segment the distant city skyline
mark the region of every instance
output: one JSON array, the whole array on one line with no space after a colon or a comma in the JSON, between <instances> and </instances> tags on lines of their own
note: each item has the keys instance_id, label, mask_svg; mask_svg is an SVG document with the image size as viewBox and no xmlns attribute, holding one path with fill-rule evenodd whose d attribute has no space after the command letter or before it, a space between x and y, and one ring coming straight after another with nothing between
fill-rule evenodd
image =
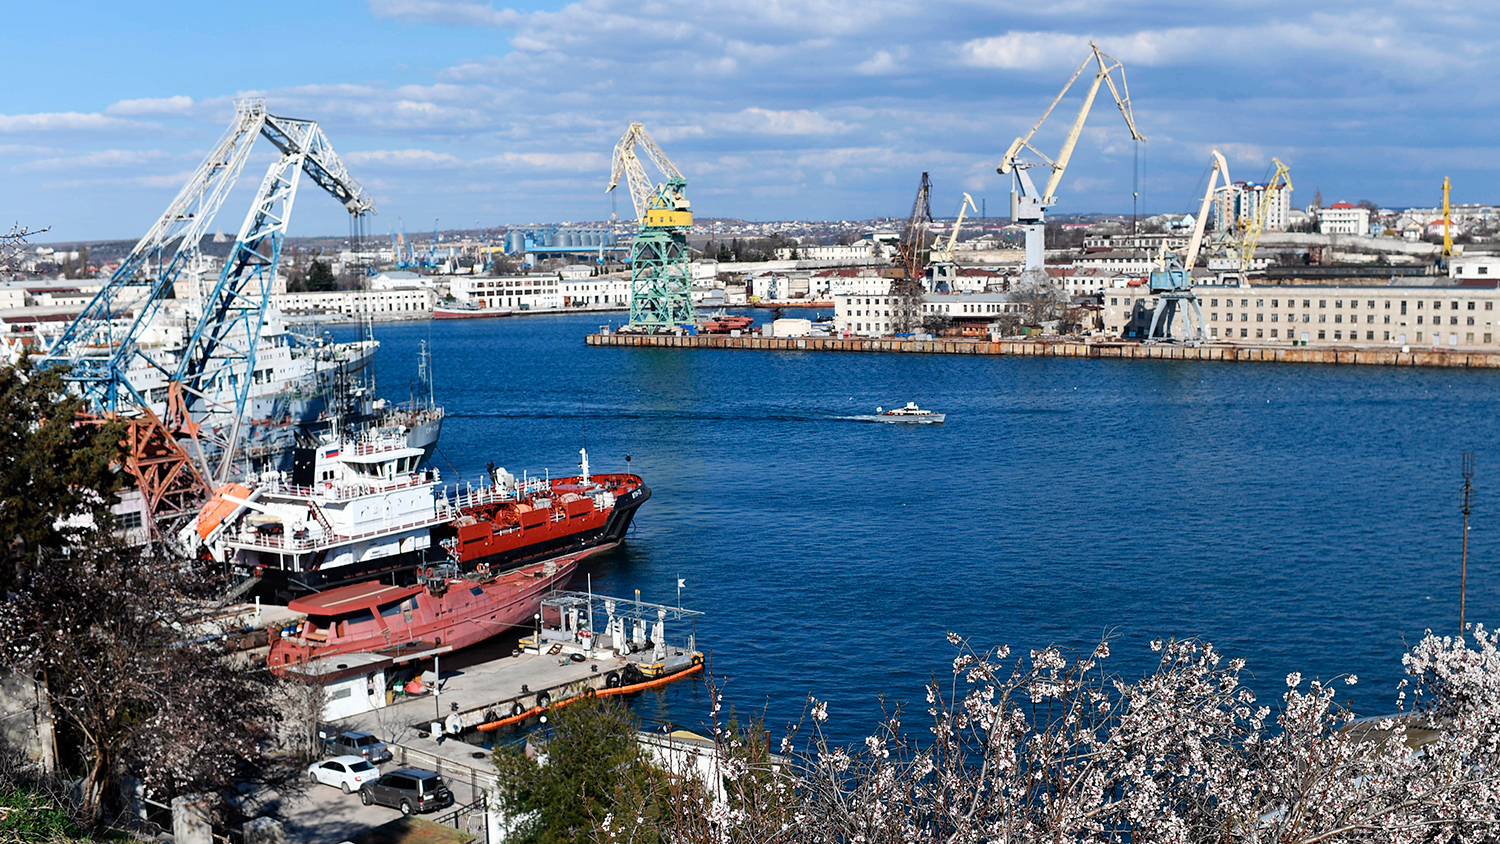
<instances>
[{"instance_id":1,"label":"distant city skyline","mask_svg":"<svg viewBox=\"0 0 1500 844\"><path fill-rule=\"evenodd\" d=\"M629 195L605 196L612 145L631 120L643 122L689 179L688 193L699 215L764 221L863 219L906 214L923 170L932 173L934 215L953 216L963 190L987 201L990 218L1007 216L1009 181L993 169L1011 140L1028 129L1095 42L1125 63L1136 123L1149 142L1136 150L1107 91L1097 100L1059 194L1058 214L1131 213L1131 189L1140 176L1140 215L1195 211L1212 147L1226 153L1234 179L1262 180L1274 155L1291 166L1295 207L1308 205L1316 188L1328 203L1366 199L1388 207L1434 206L1449 175L1455 202L1500 202L1500 150L1496 150L1496 23L1479 7L1441 3L1312 12L1302 3L1059 2L1039 11L987 3L901 4L879 0L701 4L612 0L498 6L472 0L376 0L307 5L268 0L251 19L232 7L162 2L145 9L90 2L12 10L13 62L30 70L0 106L0 162L11 221L49 230L42 242L135 238L150 225L225 128L236 96L262 96L271 112L317 120L381 209L368 231L454 229L630 216ZM293 213L293 236L335 235L348 229L341 207L305 183ZM232 235L272 153L263 141L215 225ZM1076 87L1037 135L1039 147L1053 155L1082 98Z\"/></svg>"}]
</instances>

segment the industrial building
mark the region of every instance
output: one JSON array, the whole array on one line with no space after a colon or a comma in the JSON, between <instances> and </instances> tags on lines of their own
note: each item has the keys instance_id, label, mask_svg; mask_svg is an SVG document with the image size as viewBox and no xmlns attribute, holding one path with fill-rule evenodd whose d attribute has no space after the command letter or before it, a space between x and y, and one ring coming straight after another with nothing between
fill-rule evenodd
<instances>
[{"instance_id":1,"label":"industrial building","mask_svg":"<svg viewBox=\"0 0 1500 844\"><path fill-rule=\"evenodd\" d=\"M1236 287L1195 287L1195 292L1202 308L1209 341L1269 344L1332 344L1366 346L1414 346L1500 350L1500 324L1496 307L1500 294L1494 284L1453 286L1380 286L1273 284L1260 283ZM1125 338L1145 338L1156 300L1145 287L1105 292L1101 314L1105 336ZM1184 326L1173 324L1173 336L1183 336Z\"/></svg>"}]
</instances>

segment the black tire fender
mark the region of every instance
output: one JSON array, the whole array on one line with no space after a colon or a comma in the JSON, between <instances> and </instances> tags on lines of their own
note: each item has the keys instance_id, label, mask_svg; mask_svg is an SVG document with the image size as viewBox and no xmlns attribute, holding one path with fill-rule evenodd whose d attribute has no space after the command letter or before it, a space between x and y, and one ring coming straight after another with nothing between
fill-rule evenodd
<instances>
[{"instance_id":1,"label":"black tire fender","mask_svg":"<svg viewBox=\"0 0 1500 844\"><path fill-rule=\"evenodd\" d=\"M615 671L611 671L606 674L604 684L606 688L618 688L621 684L621 678L619 672Z\"/></svg>"},{"instance_id":2,"label":"black tire fender","mask_svg":"<svg viewBox=\"0 0 1500 844\"><path fill-rule=\"evenodd\" d=\"M551 703L551 695L545 691L538 694L536 698L536 706L539 708L545 708Z\"/></svg>"},{"instance_id":3,"label":"black tire fender","mask_svg":"<svg viewBox=\"0 0 1500 844\"><path fill-rule=\"evenodd\" d=\"M513 704L511 708L511 717L516 717L522 715L526 710L523 704L518 701Z\"/></svg>"}]
</instances>

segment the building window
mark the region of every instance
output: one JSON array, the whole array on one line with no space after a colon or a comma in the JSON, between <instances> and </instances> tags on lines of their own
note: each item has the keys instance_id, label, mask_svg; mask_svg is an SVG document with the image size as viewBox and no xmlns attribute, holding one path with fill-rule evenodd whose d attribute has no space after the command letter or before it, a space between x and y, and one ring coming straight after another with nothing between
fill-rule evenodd
<instances>
[{"instance_id":1,"label":"building window","mask_svg":"<svg viewBox=\"0 0 1500 844\"><path fill-rule=\"evenodd\" d=\"M1417 331L1415 336L1416 342L1420 344L1423 342L1423 332Z\"/></svg>"},{"instance_id":2,"label":"building window","mask_svg":"<svg viewBox=\"0 0 1500 844\"><path fill-rule=\"evenodd\" d=\"M1390 309L1391 305L1391 304L1390 300L1385 300L1384 304L1386 309Z\"/></svg>"},{"instance_id":3,"label":"building window","mask_svg":"<svg viewBox=\"0 0 1500 844\"><path fill-rule=\"evenodd\" d=\"M1248 329L1242 328L1240 330L1240 338L1248 338Z\"/></svg>"},{"instance_id":4,"label":"building window","mask_svg":"<svg viewBox=\"0 0 1500 844\"><path fill-rule=\"evenodd\" d=\"M1327 315L1323 313L1318 314L1318 322L1322 323L1327 321Z\"/></svg>"},{"instance_id":5,"label":"building window","mask_svg":"<svg viewBox=\"0 0 1500 844\"><path fill-rule=\"evenodd\" d=\"M1215 298L1211 300L1211 307L1218 307L1218 300L1219 299Z\"/></svg>"},{"instance_id":6,"label":"building window","mask_svg":"<svg viewBox=\"0 0 1500 844\"><path fill-rule=\"evenodd\" d=\"M1336 314L1334 319L1335 323L1342 323L1342 314Z\"/></svg>"},{"instance_id":7,"label":"building window","mask_svg":"<svg viewBox=\"0 0 1500 844\"><path fill-rule=\"evenodd\" d=\"M1451 310L1458 310L1461 304L1456 300L1451 302Z\"/></svg>"},{"instance_id":8,"label":"building window","mask_svg":"<svg viewBox=\"0 0 1500 844\"><path fill-rule=\"evenodd\" d=\"M1324 330L1318 330L1318 340L1322 340L1326 339Z\"/></svg>"},{"instance_id":9,"label":"building window","mask_svg":"<svg viewBox=\"0 0 1500 844\"><path fill-rule=\"evenodd\" d=\"M1487 273L1488 269L1488 265L1480 265L1477 269L1477 273L1482 275Z\"/></svg>"},{"instance_id":10,"label":"building window","mask_svg":"<svg viewBox=\"0 0 1500 844\"><path fill-rule=\"evenodd\" d=\"M131 511L118 514L117 519L120 528L124 530L134 530L143 527L143 514L139 511Z\"/></svg>"},{"instance_id":11,"label":"building window","mask_svg":"<svg viewBox=\"0 0 1500 844\"><path fill-rule=\"evenodd\" d=\"M1366 339L1373 341L1374 339L1374 331L1366 331Z\"/></svg>"},{"instance_id":12,"label":"building window","mask_svg":"<svg viewBox=\"0 0 1500 844\"><path fill-rule=\"evenodd\" d=\"M1256 307L1259 308L1264 307L1264 299L1256 299Z\"/></svg>"},{"instance_id":13,"label":"building window","mask_svg":"<svg viewBox=\"0 0 1500 844\"><path fill-rule=\"evenodd\" d=\"M1474 341L1474 332L1467 332L1465 340L1466 342L1471 343Z\"/></svg>"},{"instance_id":14,"label":"building window","mask_svg":"<svg viewBox=\"0 0 1500 844\"><path fill-rule=\"evenodd\" d=\"M1452 316L1450 319L1450 325L1458 325L1458 317Z\"/></svg>"},{"instance_id":15,"label":"building window","mask_svg":"<svg viewBox=\"0 0 1500 844\"><path fill-rule=\"evenodd\" d=\"M1302 314L1302 323L1306 323L1310 322L1310 314Z\"/></svg>"},{"instance_id":16,"label":"building window","mask_svg":"<svg viewBox=\"0 0 1500 844\"><path fill-rule=\"evenodd\" d=\"M1417 300L1416 304L1416 308L1419 310L1423 309L1424 303L1422 300ZM1404 306L1405 303L1403 301L1403 313L1405 313Z\"/></svg>"},{"instance_id":17,"label":"building window","mask_svg":"<svg viewBox=\"0 0 1500 844\"><path fill-rule=\"evenodd\" d=\"M1111 299L1111 305L1113 306L1117 306L1118 304L1118 299L1119 298L1115 297Z\"/></svg>"},{"instance_id":18,"label":"building window","mask_svg":"<svg viewBox=\"0 0 1500 844\"><path fill-rule=\"evenodd\" d=\"M1341 331L1334 331L1334 340L1338 340L1342 339Z\"/></svg>"},{"instance_id":19,"label":"building window","mask_svg":"<svg viewBox=\"0 0 1500 844\"><path fill-rule=\"evenodd\" d=\"M1383 340L1390 341L1390 333L1388 330L1383 332Z\"/></svg>"},{"instance_id":20,"label":"building window","mask_svg":"<svg viewBox=\"0 0 1500 844\"><path fill-rule=\"evenodd\" d=\"M1310 308L1311 306L1310 304L1310 300L1303 299L1303 305L1304 309Z\"/></svg>"},{"instance_id":21,"label":"building window","mask_svg":"<svg viewBox=\"0 0 1500 844\"><path fill-rule=\"evenodd\" d=\"M1271 299L1271 306L1274 308L1279 307L1279 300L1275 299Z\"/></svg>"},{"instance_id":22,"label":"building window","mask_svg":"<svg viewBox=\"0 0 1500 844\"><path fill-rule=\"evenodd\" d=\"M1278 329L1270 329L1270 336L1274 339L1278 337Z\"/></svg>"},{"instance_id":23,"label":"building window","mask_svg":"<svg viewBox=\"0 0 1500 844\"><path fill-rule=\"evenodd\" d=\"M1319 300L1318 308L1327 308L1327 300Z\"/></svg>"},{"instance_id":24,"label":"building window","mask_svg":"<svg viewBox=\"0 0 1500 844\"><path fill-rule=\"evenodd\" d=\"M1270 316L1271 316L1271 321L1273 322L1277 322L1278 320L1279 315L1273 312Z\"/></svg>"},{"instance_id":25,"label":"building window","mask_svg":"<svg viewBox=\"0 0 1500 844\"><path fill-rule=\"evenodd\" d=\"M1218 337L1218 332L1217 327L1211 327L1210 330L1210 335L1213 337Z\"/></svg>"},{"instance_id":26,"label":"building window","mask_svg":"<svg viewBox=\"0 0 1500 844\"><path fill-rule=\"evenodd\" d=\"M1367 303L1367 307L1370 309L1374 309L1376 306L1375 300L1369 300Z\"/></svg>"},{"instance_id":27,"label":"building window","mask_svg":"<svg viewBox=\"0 0 1500 844\"><path fill-rule=\"evenodd\" d=\"M1467 325L1471 326L1475 324L1475 319L1471 316L1467 318Z\"/></svg>"},{"instance_id":28,"label":"building window","mask_svg":"<svg viewBox=\"0 0 1500 844\"><path fill-rule=\"evenodd\" d=\"M1423 322L1423 316L1419 314L1416 318L1416 324L1422 324Z\"/></svg>"},{"instance_id":29,"label":"building window","mask_svg":"<svg viewBox=\"0 0 1500 844\"><path fill-rule=\"evenodd\" d=\"M1492 333L1483 333L1483 343L1492 343Z\"/></svg>"},{"instance_id":30,"label":"building window","mask_svg":"<svg viewBox=\"0 0 1500 844\"><path fill-rule=\"evenodd\" d=\"M1400 304L1400 314L1405 315L1407 314L1407 303L1404 299Z\"/></svg>"},{"instance_id":31,"label":"building window","mask_svg":"<svg viewBox=\"0 0 1500 844\"><path fill-rule=\"evenodd\" d=\"M1218 316L1216 312L1211 312L1210 317L1211 321L1218 321Z\"/></svg>"},{"instance_id":32,"label":"building window","mask_svg":"<svg viewBox=\"0 0 1500 844\"><path fill-rule=\"evenodd\" d=\"M1475 310L1475 302L1469 301L1467 304L1467 310Z\"/></svg>"},{"instance_id":33,"label":"building window","mask_svg":"<svg viewBox=\"0 0 1500 844\"><path fill-rule=\"evenodd\" d=\"M1342 308L1343 302L1342 304L1342 300L1335 300L1335 307L1338 308Z\"/></svg>"},{"instance_id":34,"label":"building window","mask_svg":"<svg viewBox=\"0 0 1500 844\"><path fill-rule=\"evenodd\" d=\"M1249 300L1247 299L1243 299L1241 300L1242 304L1242 307L1248 307Z\"/></svg>"},{"instance_id":35,"label":"building window","mask_svg":"<svg viewBox=\"0 0 1500 844\"><path fill-rule=\"evenodd\" d=\"M1264 314L1259 312L1258 312L1256 316L1257 317L1256 322L1264 322Z\"/></svg>"},{"instance_id":36,"label":"building window","mask_svg":"<svg viewBox=\"0 0 1500 844\"><path fill-rule=\"evenodd\" d=\"M1240 321L1243 322L1249 322L1249 315L1246 313L1242 313Z\"/></svg>"}]
</instances>

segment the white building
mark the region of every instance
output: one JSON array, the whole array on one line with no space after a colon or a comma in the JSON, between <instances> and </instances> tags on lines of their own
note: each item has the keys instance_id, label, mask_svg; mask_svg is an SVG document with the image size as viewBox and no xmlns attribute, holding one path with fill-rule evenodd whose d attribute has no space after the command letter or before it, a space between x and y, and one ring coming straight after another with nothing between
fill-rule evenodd
<instances>
[{"instance_id":1,"label":"white building","mask_svg":"<svg viewBox=\"0 0 1500 844\"><path fill-rule=\"evenodd\" d=\"M1370 228L1370 209L1350 204L1346 202L1338 202L1319 211L1319 231L1324 234L1366 235Z\"/></svg>"},{"instance_id":2,"label":"white building","mask_svg":"<svg viewBox=\"0 0 1500 844\"><path fill-rule=\"evenodd\" d=\"M1222 232L1232 230L1239 222L1247 225L1259 215L1262 202L1267 204L1264 231L1286 231L1291 220L1290 189L1281 185L1273 190L1268 190L1269 185L1237 182L1220 192L1215 205L1215 227Z\"/></svg>"},{"instance_id":3,"label":"white building","mask_svg":"<svg viewBox=\"0 0 1500 844\"><path fill-rule=\"evenodd\" d=\"M473 302L481 307L497 307L515 310L553 310L563 308L562 282L554 272L533 275L492 278L488 277L454 277L450 287L450 294L456 299Z\"/></svg>"},{"instance_id":4,"label":"white building","mask_svg":"<svg viewBox=\"0 0 1500 844\"><path fill-rule=\"evenodd\" d=\"M869 336L881 336L892 332L894 328L891 322L891 307L892 299L888 293L873 295L838 294L834 296L835 311L834 330L841 334L853 334ZM887 279L887 291L890 286Z\"/></svg>"},{"instance_id":5,"label":"white building","mask_svg":"<svg viewBox=\"0 0 1500 844\"><path fill-rule=\"evenodd\" d=\"M884 256L884 251L878 248L874 240L862 240L855 243L846 245L800 245L792 247L783 247L776 250L777 260L873 260Z\"/></svg>"},{"instance_id":6,"label":"white building","mask_svg":"<svg viewBox=\"0 0 1500 844\"><path fill-rule=\"evenodd\" d=\"M434 290L426 288L406 288L400 289L308 292L279 294L272 297L273 304L285 314L340 314L353 317L368 316L380 319L421 318L431 313L436 297Z\"/></svg>"},{"instance_id":7,"label":"white building","mask_svg":"<svg viewBox=\"0 0 1500 844\"><path fill-rule=\"evenodd\" d=\"M1450 276L1457 279L1495 282L1500 279L1500 255L1482 255L1456 256L1450 260L1449 271Z\"/></svg>"},{"instance_id":8,"label":"white building","mask_svg":"<svg viewBox=\"0 0 1500 844\"><path fill-rule=\"evenodd\" d=\"M631 279L614 276L601 276L576 280L564 279L561 284L562 307L567 308L584 308L629 307L631 295Z\"/></svg>"}]
</instances>

